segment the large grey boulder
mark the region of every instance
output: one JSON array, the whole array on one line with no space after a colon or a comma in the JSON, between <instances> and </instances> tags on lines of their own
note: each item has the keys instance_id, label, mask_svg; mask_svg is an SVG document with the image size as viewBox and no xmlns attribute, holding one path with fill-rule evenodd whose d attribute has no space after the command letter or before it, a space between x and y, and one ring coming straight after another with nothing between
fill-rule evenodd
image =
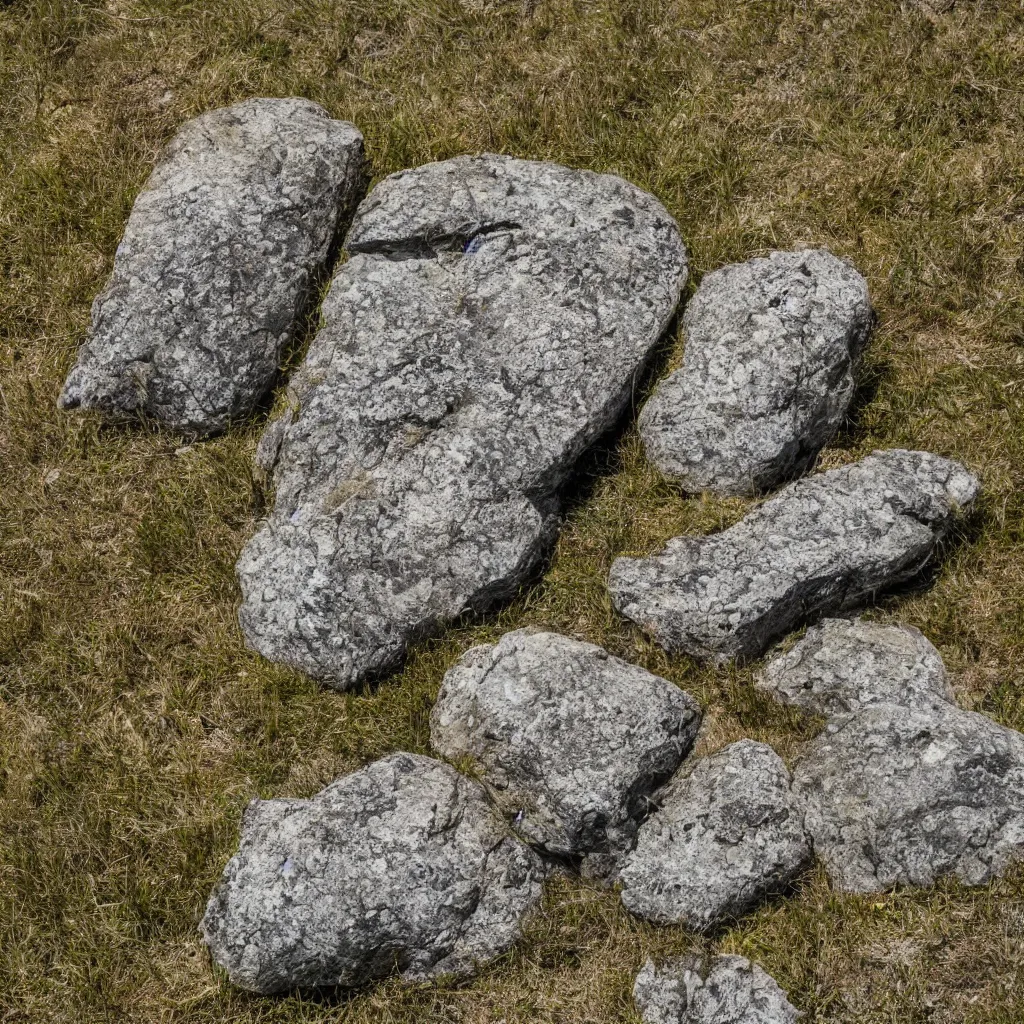
<instances>
[{"instance_id":1,"label":"large grey boulder","mask_svg":"<svg viewBox=\"0 0 1024 1024\"><path fill-rule=\"evenodd\" d=\"M690 491L708 490L723 495L754 495L804 472L841 425L855 392L854 369L874 321L866 281L858 272L826 250L783 252L718 269L705 276L685 312L686 347L683 367L662 381L641 413L638 426L648 457L662 472Z\"/></svg>"},{"instance_id":2,"label":"large grey boulder","mask_svg":"<svg viewBox=\"0 0 1024 1024\"><path fill-rule=\"evenodd\" d=\"M740 956L726 955L713 958L707 965L695 956L670 960L658 968L649 959L638 975L634 988L634 1002L645 1024L794 1024L802 1015L789 1002L784 991L761 967Z\"/></svg>"},{"instance_id":3,"label":"large grey boulder","mask_svg":"<svg viewBox=\"0 0 1024 1024\"><path fill-rule=\"evenodd\" d=\"M863 620L826 619L809 628L806 634L792 649L769 660L755 682L756 687L786 704L827 716L847 713L876 703L890 703L908 706L923 703L929 706L939 699L953 702L954 695L940 654L921 632L910 626L890 625Z\"/></svg>"},{"instance_id":4,"label":"large grey boulder","mask_svg":"<svg viewBox=\"0 0 1024 1024\"><path fill-rule=\"evenodd\" d=\"M140 414L187 433L209 434L250 413L272 386L283 352L311 308L334 251L366 186L362 136L353 125L331 119L321 107L304 99L251 99L206 113L184 125L167 148L135 202L107 284L93 304L91 329L59 399L61 407L92 409L119 416Z\"/></svg>"},{"instance_id":5,"label":"large grey boulder","mask_svg":"<svg viewBox=\"0 0 1024 1024\"><path fill-rule=\"evenodd\" d=\"M646 630L666 649L720 662L758 657L772 641L811 618L864 603L876 592L912 578L934 557L937 547L955 522L956 514L971 505L979 490L978 480L959 463L923 452L893 450L876 452L858 462L792 483L729 529L711 536L674 538L660 554L647 558L618 558L612 566L609 585L615 608Z\"/></svg>"},{"instance_id":6,"label":"large grey boulder","mask_svg":"<svg viewBox=\"0 0 1024 1024\"><path fill-rule=\"evenodd\" d=\"M800 812L790 790L790 775L782 761L769 746L743 739L696 763L692 770L676 776L657 797L660 807L640 828L635 850L626 857L621 872L623 904L633 913L660 924L681 923L702 932L747 913L772 893L781 892L810 863L811 851Z\"/></svg>"},{"instance_id":7,"label":"large grey boulder","mask_svg":"<svg viewBox=\"0 0 1024 1024\"><path fill-rule=\"evenodd\" d=\"M673 774L694 743L701 719L700 708L693 698L670 682L609 655L603 648L551 633L520 630L504 635L498 644L473 648L447 673L431 716L431 741L435 750L451 760L467 758L499 807L523 837L549 853L562 856L595 855L587 864L592 873L601 874L632 846L638 825L650 810L650 794Z\"/></svg>"},{"instance_id":8,"label":"large grey boulder","mask_svg":"<svg viewBox=\"0 0 1024 1024\"><path fill-rule=\"evenodd\" d=\"M444 974L469 975L477 964L499 955L516 941L524 915L539 901L543 870L535 854L511 835L489 806L483 789L444 764L421 756L395 754L340 779L310 799L256 800L246 810L240 848L229 862L207 908L201 931L216 961L226 969L232 982L253 992L272 993L299 987L358 986L398 971L405 980L416 981Z\"/></svg>"},{"instance_id":9,"label":"large grey boulder","mask_svg":"<svg viewBox=\"0 0 1024 1024\"><path fill-rule=\"evenodd\" d=\"M323 307L324 324L292 382L295 407L269 428L260 449L261 465L272 468L277 498L269 518L243 551L237 567L244 597L239 618L248 642L257 651L342 689L395 668L410 643L467 611L478 611L512 595L536 568L558 530L558 491L586 447L616 422L631 400L635 381L673 314L686 274L686 254L673 219L655 199L619 178L499 156L462 157L394 175L381 183L361 205L346 243L351 258L338 270Z\"/></svg>"}]
</instances>

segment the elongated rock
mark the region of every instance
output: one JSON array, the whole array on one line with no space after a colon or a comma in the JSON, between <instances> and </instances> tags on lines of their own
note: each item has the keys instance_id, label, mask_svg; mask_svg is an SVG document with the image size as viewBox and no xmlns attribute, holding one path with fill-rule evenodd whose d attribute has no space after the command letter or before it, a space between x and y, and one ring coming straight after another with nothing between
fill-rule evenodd
<instances>
[{"instance_id":1,"label":"elongated rock","mask_svg":"<svg viewBox=\"0 0 1024 1024\"><path fill-rule=\"evenodd\" d=\"M411 642L465 612L479 610L511 595L534 570L558 531L558 491L584 448L615 423L630 400L635 379L673 314L686 273L686 255L673 220L656 200L621 179L498 156L462 157L394 175L379 185L360 207L347 241L350 258L338 271L323 307L324 323L294 381L295 408L269 430L261 446L261 465L272 467L277 501L269 518L243 552L237 567L244 598L239 618L250 646L271 659L289 664L341 689L394 668Z\"/></svg>"},{"instance_id":2,"label":"elongated rock","mask_svg":"<svg viewBox=\"0 0 1024 1024\"><path fill-rule=\"evenodd\" d=\"M781 892L810 861L811 848L803 827L802 816L790 791L790 776L784 764L770 746L743 739L696 763L692 770L677 776L657 797L660 807L640 828L635 850L626 857L621 873L623 903L631 912L660 924L681 923L702 932L747 913L771 894Z\"/></svg>"},{"instance_id":3,"label":"elongated rock","mask_svg":"<svg viewBox=\"0 0 1024 1024\"><path fill-rule=\"evenodd\" d=\"M473 648L447 673L431 717L431 741L434 749L451 760L468 756L493 799L523 837L548 852L561 856L599 855L591 864L612 866L632 846L638 825L650 810L650 794L673 774L694 743L702 715L695 700L670 682L613 657L600 647L551 633L521 630L506 634L498 644Z\"/></svg>"},{"instance_id":4,"label":"elongated rock","mask_svg":"<svg viewBox=\"0 0 1024 1024\"><path fill-rule=\"evenodd\" d=\"M166 149L134 205L108 283L93 305L91 330L60 395L60 406L152 418L178 430L199 435L217 432L250 413L271 388L283 353L315 299L318 285L365 188L363 138L352 124L332 120L320 106L302 99L252 99L204 114L184 126Z\"/></svg>"},{"instance_id":5,"label":"elongated rock","mask_svg":"<svg viewBox=\"0 0 1024 1024\"><path fill-rule=\"evenodd\" d=\"M876 452L857 463L797 481L755 509L736 525L714 536L673 538L660 554L644 559L618 558L612 566L609 584L615 608L649 632L667 649L717 661L758 657L771 642L806 620L863 603L877 592L914 577L933 558L937 546L955 522L957 512L970 506L979 491L978 480L959 463L923 452L891 450Z\"/></svg>"},{"instance_id":6,"label":"elongated rock","mask_svg":"<svg viewBox=\"0 0 1024 1024\"><path fill-rule=\"evenodd\" d=\"M543 870L534 853L511 835L489 806L483 789L442 763L420 756L397 753L340 779L309 800L284 799L252 802L245 815L241 843L211 898L201 928L205 940L233 983L254 992L271 993L296 988L361 985L398 971L404 980L417 981L447 973L465 975L511 946L519 935L522 919L539 900Z\"/></svg>"},{"instance_id":7,"label":"elongated rock","mask_svg":"<svg viewBox=\"0 0 1024 1024\"><path fill-rule=\"evenodd\" d=\"M646 452L656 466L691 492L707 490L724 495L754 495L804 472L841 425L855 392L854 370L874 320L865 279L855 270L824 249L773 253L768 257L726 266L706 275L683 315L687 341L683 367L661 383L643 410L638 424Z\"/></svg>"}]
</instances>

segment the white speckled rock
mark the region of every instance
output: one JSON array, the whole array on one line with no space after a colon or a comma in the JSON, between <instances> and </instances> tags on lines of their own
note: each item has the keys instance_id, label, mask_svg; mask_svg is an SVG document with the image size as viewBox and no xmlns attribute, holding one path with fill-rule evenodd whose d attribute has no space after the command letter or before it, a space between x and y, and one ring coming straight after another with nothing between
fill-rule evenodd
<instances>
[{"instance_id":1,"label":"white speckled rock","mask_svg":"<svg viewBox=\"0 0 1024 1024\"><path fill-rule=\"evenodd\" d=\"M619 558L613 563L609 584L615 608L649 632L667 650L719 661L760 656L769 644L804 621L865 602L875 593L914 577L930 560L960 511L970 506L979 491L978 480L959 463L924 452L890 450L876 452L856 463L794 482L752 511L736 525L714 536L674 538L661 553L648 558Z\"/></svg>"},{"instance_id":2,"label":"white speckled rock","mask_svg":"<svg viewBox=\"0 0 1024 1024\"><path fill-rule=\"evenodd\" d=\"M562 856L599 855L586 865L601 874L598 864L612 870L620 855L632 846L639 822L649 812L649 795L672 775L693 745L702 717L694 699L670 682L609 655L602 648L552 633L521 630L504 635L498 644L473 648L447 673L431 717L431 741L434 749L450 760L468 756L493 799L523 837L549 853Z\"/></svg>"},{"instance_id":3,"label":"white speckled rock","mask_svg":"<svg viewBox=\"0 0 1024 1024\"><path fill-rule=\"evenodd\" d=\"M107 284L93 304L91 331L60 394L61 407L98 410L115 416L142 415L189 434L212 434L250 413L275 381L281 355L316 298L317 286L365 188L363 138L352 124L332 120L320 106L303 99L251 99L206 113L184 125L167 148L135 202Z\"/></svg>"},{"instance_id":4,"label":"white speckled rock","mask_svg":"<svg viewBox=\"0 0 1024 1024\"><path fill-rule=\"evenodd\" d=\"M267 657L296 667L340 689L393 670L410 644L460 615L508 598L535 569L558 531L558 492L583 450L621 418L638 376L672 316L686 275L686 255L674 221L655 199L619 178L499 156L462 157L394 175L378 185L360 207L346 244L351 256L335 276L323 308L324 323L293 383L296 408L270 429L260 451L263 467L272 466L277 498L272 513L243 552L237 567L244 597L240 618L249 645Z\"/></svg>"},{"instance_id":5,"label":"white speckled rock","mask_svg":"<svg viewBox=\"0 0 1024 1024\"><path fill-rule=\"evenodd\" d=\"M311 799L254 800L245 813L241 843L210 900L201 928L205 940L233 983L254 992L271 993L296 988L361 985L399 971L404 980L417 981L447 973L465 975L511 946L519 935L522 919L539 900L544 870L535 854L511 835L489 805L483 789L444 764L422 756L394 754L334 782Z\"/></svg>"},{"instance_id":6,"label":"white speckled rock","mask_svg":"<svg viewBox=\"0 0 1024 1024\"><path fill-rule=\"evenodd\" d=\"M770 895L782 891L808 864L812 855L799 810L790 791L790 776L783 762L770 747L747 739L730 745L679 774L655 797L661 807L641 826L635 850L626 857L621 873L623 903L631 912L660 924L681 923L701 932L748 912Z\"/></svg>"},{"instance_id":7,"label":"white speckled rock","mask_svg":"<svg viewBox=\"0 0 1024 1024\"><path fill-rule=\"evenodd\" d=\"M640 415L639 428L648 456L660 470L690 491L708 490L723 495L754 495L804 472L841 425L855 392L854 368L874 322L866 281L858 272L826 250L780 252L721 268L706 275L683 315L687 341L683 367L662 381Z\"/></svg>"}]
</instances>

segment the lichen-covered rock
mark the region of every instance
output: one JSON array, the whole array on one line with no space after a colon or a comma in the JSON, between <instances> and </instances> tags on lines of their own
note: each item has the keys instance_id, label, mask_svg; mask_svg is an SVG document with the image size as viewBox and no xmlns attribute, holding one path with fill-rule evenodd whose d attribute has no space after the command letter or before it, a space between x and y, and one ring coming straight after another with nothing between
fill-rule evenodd
<instances>
[{"instance_id":1,"label":"lichen-covered rock","mask_svg":"<svg viewBox=\"0 0 1024 1024\"><path fill-rule=\"evenodd\" d=\"M1024 735L937 698L931 705L878 704L832 718L795 767L793 790L804 810L807 829L833 883L845 890L860 892L882 891L899 884L925 886L948 874L970 884L984 883L1024 856Z\"/></svg>"},{"instance_id":2,"label":"lichen-covered rock","mask_svg":"<svg viewBox=\"0 0 1024 1024\"><path fill-rule=\"evenodd\" d=\"M610 588L615 608L650 632L664 648L718 661L759 656L770 643L806 620L865 602L876 592L912 578L928 563L955 520L957 512L971 505L979 490L978 480L959 463L924 452L892 450L876 452L856 463L794 482L751 512L736 525L714 536L674 538L661 553L648 558L618 558L611 567Z\"/></svg>"},{"instance_id":3,"label":"lichen-covered rock","mask_svg":"<svg viewBox=\"0 0 1024 1024\"><path fill-rule=\"evenodd\" d=\"M556 856L599 855L590 863L611 866L633 843L638 825L650 808L650 794L673 774L694 743L702 715L694 699L670 682L609 655L603 648L551 633L520 630L504 635L498 644L473 648L447 673L431 717L431 741L435 750L451 760L468 756L493 799L524 838Z\"/></svg>"},{"instance_id":4,"label":"lichen-covered rock","mask_svg":"<svg viewBox=\"0 0 1024 1024\"><path fill-rule=\"evenodd\" d=\"M358 211L346 244L351 257L337 272L323 307L324 324L292 382L296 404L284 425L272 424L260 458L273 468L277 499L269 519L245 549L237 566L244 597L239 619L253 649L342 689L393 669L411 642L467 611L477 611L511 595L535 569L557 532L559 489L584 449L615 423L630 401L636 379L673 314L686 274L686 255L674 221L655 199L619 178L498 156L462 157L394 175L377 186Z\"/></svg>"},{"instance_id":5,"label":"lichen-covered rock","mask_svg":"<svg viewBox=\"0 0 1024 1024\"><path fill-rule=\"evenodd\" d=\"M761 967L740 956L718 956L705 965L699 957L686 957L668 961L659 968L649 959L637 977L634 988L634 1001L645 1024L795 1024L801 1015L789 1002L784 991Z\"/></svg>"},{"instance_id":6,"label":"lichen-covered rock","mask_svg":"<svg viewBox=\"0 0 1024 1024\"><path fill-rule=\"evenodd\" d=\"M806 634L793 648L770 659L755 682L756 687L783 703L827 716L847 713L876 703L891 703L909 706L921 703L931 705L937 699L952 702L954 697L940 654L920 631L910 626L890 625L863 620L826 619L808 629Z\"/></svg>"},{"instance_id":7,"label":"lichen-covered rock","mask_svg":"<svg viewBox=\"0 0 1024 1024\"><path fill-rule=\"evenodd\" d=\"M353 124L332 120L321 107L304 99L251 99L204 114L183 126L164 153L135 202L107 284L93 305L91 330L59 397L61 407L93 409L117 416L142 415L189 434L210 434L251 412L273 384L282 353L315 300L319 282L365 188L363 139Z\"/></svg>"},{"instance_id":8,"label":"lichen-covered rock","mask_svg":"<svg viewBox=\"0 0 1024 1024\"><path fill-rule=\"evenodd\" d=\"M799 811L790 790L790 775L782 761L769 746L743 739L702 760L690 772L677 775L656 798L660 807L640 828L635 850L625 858L621 874L623 903L631 912L660 924L681 923L701 932L746 913L771 894L781 892L810 861L811 851Z\"/></svg>"},{"instance_id":9,"label":"lichen-covered rock","mask_svg":"<svg viewBox=\"0 0 1024 1024\"><path fill-rule=\"evenodd\" d=\"M805 471L842 423L855 391L854 368L874 322L865 279L854 269L825 250L783 252L718 269L705 277L685 311L686 348L683 367L664 380L644 408L638 423L648 457L665 474L690 491L707 490L726 495L754 495Z\"/></svg>"},{"instance_id":10,"label":"lichen-covered rock","mask_svg":"<svg viewBox=\"0 0 1024 1024\"><path fill-rule=\"evenodd\" d=\"M395 754L338 780L310 799L256 800L246 810L241 843L211 898L201 927L205 941L234 984L255 992L272 993L298 987L357 986L396 972L410 982L449 973L466 976L480 963L506 951L518 937L523 918L539 899L544 869L534 853L510 833L490 807L483 789L442 763L421 756Z\"/></svg>"}]
</instances>

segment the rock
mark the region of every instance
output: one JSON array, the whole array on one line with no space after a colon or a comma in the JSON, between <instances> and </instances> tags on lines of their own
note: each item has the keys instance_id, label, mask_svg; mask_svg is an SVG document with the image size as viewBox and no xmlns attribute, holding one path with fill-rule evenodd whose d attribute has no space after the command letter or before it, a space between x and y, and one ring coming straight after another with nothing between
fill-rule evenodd
<instances>
[{"instance_id":1,"label":"rock","mask_svg":"<svg viewBox=\"0 0 1024 1024\"><path fill-rule=\"evenodd\" d=\"M891 450L875 453L853 464L795 482L755 509L736 525L714 536L673 538L660 554L647 558L618 558L611 567L610 586L614 607L645 629L667 650L720 661L756 658L776 639L806 620L863 603L876 592L912 578L930 561L961 510L971 505L979 490L978 480L957 462L922 452Z\"/></svg>"},{"instance_id":2,"label":"rock","mask_svg":"<svg viewBox=\"0 0 1024 1024\"><path fill-rule=\"evenodd\" d=\"M673 314L686 274L686 255L673 220L656 200L621 179L496 155L435 163L387 178L361 205L346 243L351 257L337 272L323 307L324 322L293 382L297 409L260 455L273 468L276 498L272 514L240 556L238 571L244 597L239 619L251 648L342 689L394 669L410 644L466 612L477 612L509 597L534 572L558 531L558 493L582 451L619 419L631 400L635 381Z\"/></svg>"},{"instance_id":3,"label":"rock","mask_svg":"<svg viewBox=\"0 0 1024 1024\"><path fill-rule=\"evenodd\" d=\"M543 871L535 854L511 835L490 808L483 789L444 764L422 756L394 754L338 780L310 799L254 800L245 813L241 843L210 900L201 928L206 943L233 983L260 994L323 986L355 987L398 971L404 980L415 981L450 973L463 976L510 947L519 935L522 918L539 900Z\"/></svg>"},{"instance_id":4,"label":"rock","mask_svg":"<svg viewBox=\"0 0 1024 1024\"><path fill-rule=\"evenodd\" d=\"M634 1000L645 1024L795 1024L801 1015L788 1001L785 993L762 968L743 957L727 955L714 958L705 966L698 957L685 957L670 961L658 969L649 959L637 977L634 989Z\"/></svg>"},{"instance_id":5,"label":"rock","mask_svg":"<svg viewBox=\"0 0 1024 1024\"><path fill-rule=\"evenodd\" d=\"M909 626L887 625L864 620L826 619L808 630L804 638L789 651L775 656L766 665L754 684L781 702L826 716L847 713L872 704L889 703L911 706L922 702L929 706L937 699L953 702L954 696L939 651L916 629Z\"/></svg>"},{"instance_id":6,"label":"rock","mask_svg":"<svg viewBox=\"0 0 1024 1024\"><path fill-rule=\"evenodd\" d=\"M669 681L611 656L600 647L551 633L520 630L504 635L498 644L473 648L447 673L431 717L431 741L435 750L449 759L469 758L497 807L512 821L521 836L548 853L561 856L599 855L592 865L612 866L633 844L638 824L648 812L651 793L671 776L693 745L702 718L697 702Z\"/></svg>"},{"instance_id":7,"label":"rock","mask_svg":"<svg viewBox=\"0 0 1024 1024\"><path fill-rule=\"evenodd\" d=\"M824 732L812 742L794 770L793 790L805 811L806 827L833 883L843 890L858 892L884 891L896 885L927 886L942 876L953 875L970 885L982 884L999 874L1024 854L1024 736L976 713L964 711L938 698L930 705L877 704L830 719Z\"/></svg>"},{"instance_id":8,"label":"rock","mask_svg":"<svg viewBox=\"0 0 1024 1024\"><path fill-rule=\"evenodd\" d=\"M217 432L250 413L271 388L283 353L316 300L317 290L365 186L363 138L352 124L331 120L321 107L304 99L251 99L204 114L183 126L166 150L134 204L108 283L93 305L91 330L60 395L60 406L153 418L177 430L199 435Z\"/></svg>"},{"instance_id":9,"label":"rock","mask_svg":"<svg viewBox=\"0 0 1024 1024\"><path fill-rule=\"evenodd\" d=\"M662 381L639 418L640 433L649 458L664 474L677 480L688 491L710 491L724 495L754 495L804 472L841 425L855 392L854 369L874 321L866 281L857 271L825 250L772 253L769 257L723 267L706 276L685 311L686 348L683 367Z\"/></svg>"},{"instance_id":10,"label":"rock","mask_svg":"<svg viewBox=\"0 0 1024 1024\"><path fill-rule=\"evenodd\" d=\"M688 774L677 775L659 795L660 808L641 826L635 850L626 857L621 873L623 904L633 913L660 924L682 923L701 932L746 913L771 894L783 891L811 859L811 850L798 808L790 792L790 776L784 764L770 746L743 739L700 761Z\"/></svg>"}]
</instances>

